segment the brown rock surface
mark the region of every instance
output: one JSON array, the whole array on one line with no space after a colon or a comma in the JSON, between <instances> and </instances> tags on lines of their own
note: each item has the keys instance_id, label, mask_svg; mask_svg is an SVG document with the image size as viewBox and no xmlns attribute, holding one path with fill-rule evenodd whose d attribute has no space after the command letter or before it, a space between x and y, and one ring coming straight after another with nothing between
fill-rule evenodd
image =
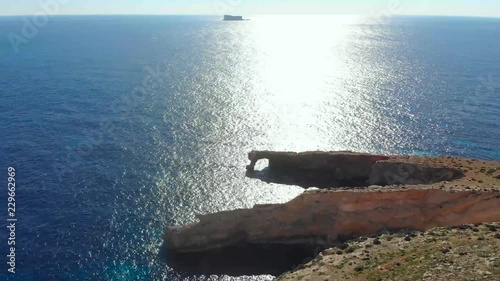
<instances>
[{"instance_id":1,"label":"brown rock surface","mask_svg":"<svg viewBox=\"0 0 500 281\"><path fill-rule=\"evenodd\" d=\"M353 192L345 191L307 192L284 204L256 206L252 209L246 209L230 211L198 217L200 222L189 226L169 228L164 238L172 250L183 252L201 251L228 246L240 243L264 243L269 242L291 244L303 244L315 237L328 237L334 241L340 236L357 236L375 233L385 229L411 228L421 230L441 226L456 226L461 224L500 221L500 193L494 192L464 191L455 192L441 190L415 190L380 192Z\"/></svg>"}]
</instances>

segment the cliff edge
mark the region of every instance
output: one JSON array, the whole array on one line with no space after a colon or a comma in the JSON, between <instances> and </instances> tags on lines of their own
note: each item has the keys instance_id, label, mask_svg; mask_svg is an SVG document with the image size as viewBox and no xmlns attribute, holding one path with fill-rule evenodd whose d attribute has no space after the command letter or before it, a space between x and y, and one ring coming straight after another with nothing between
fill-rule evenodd
<instances>
[{"instance_id":1,"label":"cliff edge","mask_svg":"<svg viewBox=\"0 0 500 281\"><path fill-rule=\"evenodd\" d=\"M269 159L268 174L286 175L295 184L306 187L316 186L323 189L307 191L285 204L256 205L251 209L243 209L198 216L199 222L185 226L168 227L164 237L168 250L175 259L201 266L198 270L203 273L250 274L280 274L315 257L324 249L333 249L350 241L387 232L416 231L424 232L437 227L458 227L463 225L500 222L500 162L451 157L387 156L347 152L310 152L298 153L284 152L254 151L248 154L251 164L246 168L251 175L259 174L254 169L256 162L262 159ZM282 280L327 280L313 277L312 273L299 273L295 270L282 276ZM255 261L262 257L276 255L267 266L255 268ZM232 253L248 253L242 263L227 262ZM210 265L220 256L219 267ZM320 261L314 267L324 267Z\"/></svg>"}]
</instances>

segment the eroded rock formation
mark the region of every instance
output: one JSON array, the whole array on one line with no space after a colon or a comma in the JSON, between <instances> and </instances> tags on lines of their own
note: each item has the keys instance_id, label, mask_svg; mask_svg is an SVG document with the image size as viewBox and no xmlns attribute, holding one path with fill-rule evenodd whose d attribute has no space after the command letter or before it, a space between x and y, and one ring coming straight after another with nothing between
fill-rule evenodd
<instances>
[{"instance_id":1,"label":"eroded rock formation","mask_svg":"<svg viewBox=\"0 0 500 281\"><path fill-rule=\"evenodd\" d=\"M274 181L278 183L291 183L305 187L318 187L322 188L329 187L347 186L356 187L375 185L412 184L430 184L442 181L449 181L463 177L463 172L459 169L431 162L419 163L417 156L409 160L406 156L395 156L373 155L363 153L343 152L318 152L320 151L298 153L290 152L252 151L247 155L251 163L247 167L251 177L258 177L253 174L255 165L260 159L269 159L269 169L275 176ZM273 181L272 177L269 181Z\"/></svg>"},{"instance_id":2,"label":"eroded rock formation","mask_svg":"<svg viewBox=\"0 0 500 281\"><path fill-rule=\"evenodd\" d=\"M316 152L298 153L255 151L248 154L252 163L246 168L251 171L258 160L265 158L269 159L269 169L296 176L308 184L321 182L326 187L336 186L332 183L346 182L353 183L343 188L309 191L284 204L257 205L250 209L242 209L198 216L199 222L185 226L167 228L164 239L170 253L185 260L200 259L195 264L203 264L208 273L249 274L269 273L274 274L290 269L285 266L277 267L278 261L297 254L290 262L295 263L320 240L333 242L375 233L385 230L406 229L425 230L430 228L487 222L500 222L500 163L460 158L440 157L389 156L362 154L347 152ZM268 262L264 263L265 269L258 271L250 271L241 264L233 265L234 260L228 249L237 249L235 257L244 256L244 262L250 265L261 258L250 260L249 255L259 255L269 257L271 263L276 262L275 272ZM222 271L213 271L215 267L210 264L216 256L222 257ZM232 269L243 267L243 271L223 270L225 262ZM347 188L361 182L364 188ZM274 249L282 251L280 256ZM241 255L245 251L252 254Z\"/></svg>"}]
</instances>

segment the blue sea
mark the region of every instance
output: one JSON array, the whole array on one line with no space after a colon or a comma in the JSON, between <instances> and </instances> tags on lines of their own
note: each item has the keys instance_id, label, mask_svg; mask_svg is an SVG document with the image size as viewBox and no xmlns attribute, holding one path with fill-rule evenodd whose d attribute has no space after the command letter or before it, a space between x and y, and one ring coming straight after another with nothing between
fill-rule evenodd
<instances>
[{"instance_id":1,"label":"blue sea","mask_svg":"<svg viewBox=\"0 0 500 281\"><path fill-rule=\"evenodd\" d=\"M273 276L190 276L176 270L159 256L164 230L168 225L182 225L196 221L195 215L252 206L257 203L286 202L303 191L297 187L266 183L245 177L247 154L251 149L296 151L317 150L347 150L385 154L452 155L500 161L500 19L487 18L402 16L383 20L350 16L262 16L239 22L223 22L220 17L204 16L55 16L45 25L28 31L25 26L30 17L0 17L0 187L0 248L0 280L270 280ZM16 169L16 274L8 273L7 186L7 167Z\"/></svg>"}]
</instances>

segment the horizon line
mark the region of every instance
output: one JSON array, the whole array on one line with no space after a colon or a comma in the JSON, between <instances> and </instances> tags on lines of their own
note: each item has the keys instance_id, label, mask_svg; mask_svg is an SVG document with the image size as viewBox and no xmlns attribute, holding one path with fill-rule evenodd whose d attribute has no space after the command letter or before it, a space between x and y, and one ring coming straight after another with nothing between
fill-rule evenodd
<instances>
[{"instance_id":1,"label":"horizon line","mask_svg":"<svg viewBox=\"0 0 500 281\"><path fill-rule=\"evenodd\" d=\"M143 14L137 13L123 14L119 13L113 14L100 14L97 13L93 14L66 14L48 15L51 17L78 16L215 16L221 17L225 15L219 14L158 14ZM461 15L439 14L399 14L397 15L392 15L391 17L419 16L424 17L445 17L468 18L499 19L500 15L498 16L467 15ZM257 16L351 16L370 17L370 14L250 14L246 17ZM29 14L22 14L6 15L0 14L0 17L31 17L37 15Z\"/></svg>"}]
</instances>

